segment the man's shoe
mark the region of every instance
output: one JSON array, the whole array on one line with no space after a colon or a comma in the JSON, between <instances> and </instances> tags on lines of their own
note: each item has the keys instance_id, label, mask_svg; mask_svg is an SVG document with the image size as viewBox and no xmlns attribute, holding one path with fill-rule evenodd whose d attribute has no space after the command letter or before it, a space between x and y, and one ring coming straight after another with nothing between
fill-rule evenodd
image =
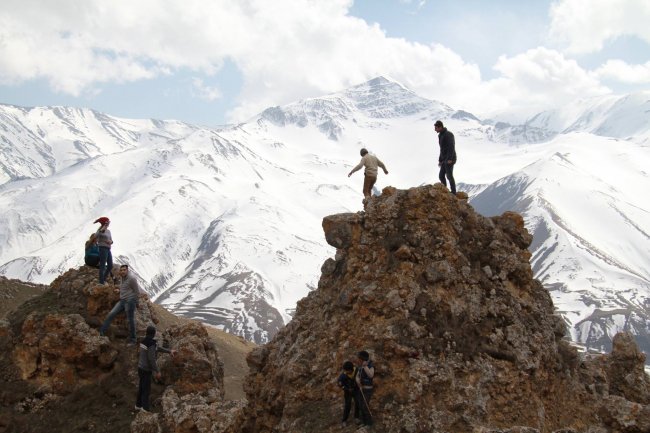
<instances>
[{"instance_id":1,"label":"man's shoe","mask_svg":"<svg viewBox=\"0 0 650 433\"><path fill-rule=\"evenodd\" d=\"M142 407L136 405L135 404L134 409L139 411L142 410L143 410Z\"/></svg>"},{"instance_id":2,"label":"man's shoe","mask_svg":"<svg viewBox=\"0 0 650 433\"><path fill-rule=\"evenodd\" d=\"M129 341L128 343L127 341L127 347L135 346L136 344L137 343L133 341Z\"/></svg>"}]
</instances>

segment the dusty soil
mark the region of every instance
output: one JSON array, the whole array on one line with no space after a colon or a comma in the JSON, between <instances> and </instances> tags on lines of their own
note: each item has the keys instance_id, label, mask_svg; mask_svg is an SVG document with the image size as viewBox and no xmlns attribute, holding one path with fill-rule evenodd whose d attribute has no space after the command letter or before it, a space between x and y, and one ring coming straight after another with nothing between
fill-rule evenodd
<instances>
[{"instance_id":1,"label":"dusty soil","mask_svg":"<svg viewBox=\"0 0 650 433\"><path fill-rule=\"evenodd\" d=\"M6 351L0 352L0 433L81 432L128 432L135 413L134 406L137 389L137 353L134 347L126 347L126 341L118 335L111 340L111 344L119 353L115 367L90 385L85 386L66 396L56 397L22 379ZM47 286L34 286L14 280L0 281L0 318L7 318L15 335L19 332L26 316L35 311L39 312L78 313L85 317L85 299L81 293L77 297L62 299L53 291L44 290ZM242 386L243 378L248 372L245 355L256 346L240 338L208 327L209 334L217 346L219 355L224 364L225 399L236 399L245 398ZM169 326L188 320L174 315L160 306L154 305L155 313L160 320L158 328L161 332ZM164 389L164 385L154 383L152 387L152 412L160 412L160 398Z\"/></svg>"}]
</instances>

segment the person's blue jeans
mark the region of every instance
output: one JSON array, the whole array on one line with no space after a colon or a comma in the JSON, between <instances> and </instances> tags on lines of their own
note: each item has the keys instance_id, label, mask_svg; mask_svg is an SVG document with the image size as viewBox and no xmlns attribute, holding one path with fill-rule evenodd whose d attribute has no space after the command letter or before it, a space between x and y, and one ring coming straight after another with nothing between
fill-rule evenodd
<instances>
[{"instance_id":1,"label":"person's blue jeans","mask_svg":"<svg viewBox=\"0 0 650 433\"><path fill-rule=\"evenodd\" d=\"M129 341L134 343L136 342L135 319L135 312L137 303L137 299L127 300L123 300L121 299L110 312L100 329L100 334L104 335L111 323L117 315L123 311L126 311L129 329Z\"/></svg>"},{"instance_id":2,"label":"person's blue jeans","mask_svg":"<svg viewBox=\"0 0 650 433\"><path fill-rule=\"evenodd\" d=\"M99 284L104 284L108 275L111 274L113 267L112 255L110 247L99 246Z\"/></svg>"}]
</instances>

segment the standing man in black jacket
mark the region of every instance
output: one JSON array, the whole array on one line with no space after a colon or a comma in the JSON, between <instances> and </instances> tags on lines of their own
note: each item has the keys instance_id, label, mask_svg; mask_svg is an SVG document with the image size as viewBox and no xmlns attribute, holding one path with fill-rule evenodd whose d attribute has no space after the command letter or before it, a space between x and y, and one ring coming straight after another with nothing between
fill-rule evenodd
<instances>
[{"instance_id":1,"label":"standing man in black jacket","mask_svg":"<svg viewBox=\"0 0 650 433\"><path fill-rule=\"evenodd\" d=\"M453 168L456 162L455 141L454 135L444 127L443 122L439 120L434 123L435 130L438 134L440 151L438 164L440 168L439 176L440 182L447 187L445 176L449 181L451 194L456 194L456 187L453 175Z\"/></svg>"}]
</instances>

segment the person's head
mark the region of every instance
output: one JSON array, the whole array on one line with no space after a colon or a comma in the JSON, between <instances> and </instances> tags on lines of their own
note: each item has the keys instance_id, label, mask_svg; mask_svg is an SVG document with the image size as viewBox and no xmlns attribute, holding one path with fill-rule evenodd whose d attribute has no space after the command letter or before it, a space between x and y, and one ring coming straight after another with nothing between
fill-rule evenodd
<instances>
[{"instance_id":1,"label":"person's head","mask_svg":"<svg viewBox=\"0 0 650 433\"><path fill-rule=\"evenodd\" d=\"M146 336L152 338L154 337L156 333L156 329L154 325L148 325L146 329Z\"/></svg>"},{"instance_id":2,"label":"person's head","mask_svg":"<svg viewBox=\"0 0 650 433\"><path fill-rule=\"evenodd\" d=\"M357 355L358 363L361 364L364 362L365 362L369 361L370 357L369 353L366 351L361 351L357 353Z\"/></svg>"},{"instance_id":3,"label":"person's head","mask_svg":"<svg viewBox=\"0 0 650 433\"><path fill-rule=\"evenodd\" d=\"M350 361L345 361L342 367L344 372L352 372L354 369L354 364Z\"/></svg>"},{"instance_id":4,"label":"person's head","mask_svg":"<svg viewBox=\"0 0 650 433\"><path fill-rule=\"evenodd\" d=\"M440 132L444 129L444 125L442 121L438 120L437 120L434 125L435 131L439 133Z\"/></svg>"},{"instance_id":5,"label":"person's head","mask_svg":"<svg viewBox=\"0 0 650 433\"><path fill-rule=\"evenodd\" d=\"M128 273L129 269L129 266L126 264L124 264L120 266L119 271L119 275L122 277L126 277Z\"/></svg>"},{"instance_id":6,"label":"person's head","mask_svg":"<svg viewBox=\"0 0 650 433\"><path fill-rule=\"evenodd\" d=\"M367 149L363 148L360 150L360 154L362 157L366 155L367 153L368 155L368 153Z\"/></svg>"}]
</instances>

